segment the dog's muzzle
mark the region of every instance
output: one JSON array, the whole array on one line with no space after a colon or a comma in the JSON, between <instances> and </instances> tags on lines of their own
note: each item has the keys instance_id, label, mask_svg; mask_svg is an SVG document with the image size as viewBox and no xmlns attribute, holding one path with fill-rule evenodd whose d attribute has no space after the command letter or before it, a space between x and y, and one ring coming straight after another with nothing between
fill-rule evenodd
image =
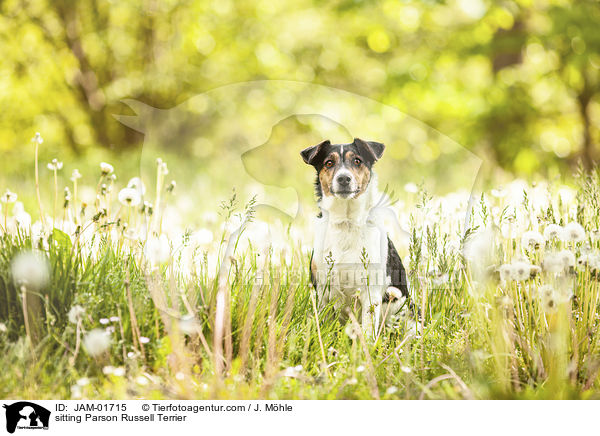
<instances>
[{"instance_id":1,"label":"dog's muzzle","mask_svg":"<svg viewBox=\"0 0 600 436\"><path fill-rule=\"evenodd\" d=\"M333 190L333 194L338 197L343 198L350 198L354 196L357 192L357 188L355 179L349 171L341 171L334 177Z\"/></svg>"}]
</instances>

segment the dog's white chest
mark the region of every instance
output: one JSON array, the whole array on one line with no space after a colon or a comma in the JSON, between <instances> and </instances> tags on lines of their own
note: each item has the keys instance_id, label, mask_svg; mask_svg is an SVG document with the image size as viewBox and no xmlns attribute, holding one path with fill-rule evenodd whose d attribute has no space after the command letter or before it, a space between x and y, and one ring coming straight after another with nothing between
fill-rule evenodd
<instances>
[{"instance_id":1,"label":"dog's white chest","mask_svg":"<svg viewBox=\"0 0 600 436\"><path fill-rule=\"evenodd\" d=\"M339 223L320 223L324 228L324 235L322 251L323 261L333 261L334 265L342 265L353 266L357 268L367 263L376 264L381 263L381 232L379 228L371 224L364 224L360 226L347 221Z\"/></svg>"},{"instance_id":2,"label":"dog's white chest","mask_svg":"<svg viewBox=\"0 0 600 436\"><path fill-rule=\"evenodd\" d=\"M377 225L373 217L369 215L370 210L364 204L368 197L361 200L334 200L329 202L323 212L323 216L317 220L316 226L317 230L314 257L321 284L329 283L320 287L329 289L329 293L324 296L326 301L332 299L339 299L343 305L349 304L353 296L359 293L363 299L367 293L381 295L385 279L385 266L387 258L387 235L383 229Z\"/></svg>"}]
</instances>

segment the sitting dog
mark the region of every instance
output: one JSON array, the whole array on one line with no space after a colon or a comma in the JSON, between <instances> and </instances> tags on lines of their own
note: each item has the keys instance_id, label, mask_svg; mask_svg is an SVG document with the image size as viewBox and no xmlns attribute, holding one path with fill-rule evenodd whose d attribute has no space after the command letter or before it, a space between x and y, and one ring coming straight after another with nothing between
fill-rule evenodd
<instances>
[{"instance_id":1,"label":"sitting dog","mask_svg":"<svg viewBox=\"0 0 600 436\"><path fill-rule=\"evenodd\" d=\"M372 167L382 156L385 146L381 143L356 139L350 144L333 144L328 140L303 150L301 154L304 161L315 168L317 175L315 185L320 212L317 219L316 238L310 265L311 279L321 305L331 301L343 319L354 304L360 304L362 328L374 338L377 334L380 323L388 321L401 310L409 297L406 273L396 249L383 227L380 204L384 198L377 188L377 179Z\"/></svg>"}]
</instances>

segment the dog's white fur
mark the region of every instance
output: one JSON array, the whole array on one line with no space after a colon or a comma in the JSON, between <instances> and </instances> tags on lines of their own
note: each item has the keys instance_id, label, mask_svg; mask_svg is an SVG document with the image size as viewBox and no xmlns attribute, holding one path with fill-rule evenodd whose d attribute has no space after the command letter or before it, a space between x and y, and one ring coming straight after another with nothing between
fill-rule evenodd
<instances>
[{"instance_id":1,"label":"dog's white fur","mask_svg":"<svg viewBox=\"0 0 600 436\"><path fill-rule=\"evenodd\" d=\"M368 186L364 193L358 197L345 199L334 196L324 196L319 203L323 216L317 219L313 261L317 264L318 282L324 284L329 279L330 286L318 286L321 305L333 300L335 309L350 309L357 292L361 306L362 328L372 335L376 333L382 317L382 300L388 286L388 278L386 274L386 265L388 254L387 234L383 227L383 218L378 212L377 205L382 195L377 188L377 176L373 173ZM366 254L367 263L363 254L363 249Z\"/></svg>"}]
</instances>

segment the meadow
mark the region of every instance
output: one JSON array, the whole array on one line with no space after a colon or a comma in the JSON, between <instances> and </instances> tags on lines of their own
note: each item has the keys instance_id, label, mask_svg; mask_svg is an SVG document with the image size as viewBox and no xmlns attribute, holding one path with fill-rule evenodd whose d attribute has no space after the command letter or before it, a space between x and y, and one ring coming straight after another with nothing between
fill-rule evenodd
<instances>
[{"instance_id":1,"label":"meadow","mask_svg":"<svg viewBox=\"0 0 600 436\"><path fill-rule=\"evenodd\" d=\"M16 193L3 189L0 219L0 346L0 396L4 398L93 399L137 398L206 399L534 399L599 398L600 351L598 342L600 255L599 228L600 172L579 170L571 187L552 181L529 184L519 179L478 194L464 191L434 197L422 186L407 184L391 207L407 236L394 233L411 283L412 300L421 311L418 319L400 312L391 327L380 329L374 338L365 336L354 316L342 324L329 306L321 307L309 282L310 223L265 223L257 215L256 199L241 199L235 191L214 203L195 228L185 225L185 219L166 212L178 189L166 162L156 156L155 174L151 180L115 178L119 166L101 161L92 167L98 183L82 187L80 171L73 171L66 186L56 175L64 169L62 161L38 162L37 151L44 139L37 134L32 145L36 150L35 170L29 179L36 188L36 198L25 207Z\"/></svg>"}]
</instances>

